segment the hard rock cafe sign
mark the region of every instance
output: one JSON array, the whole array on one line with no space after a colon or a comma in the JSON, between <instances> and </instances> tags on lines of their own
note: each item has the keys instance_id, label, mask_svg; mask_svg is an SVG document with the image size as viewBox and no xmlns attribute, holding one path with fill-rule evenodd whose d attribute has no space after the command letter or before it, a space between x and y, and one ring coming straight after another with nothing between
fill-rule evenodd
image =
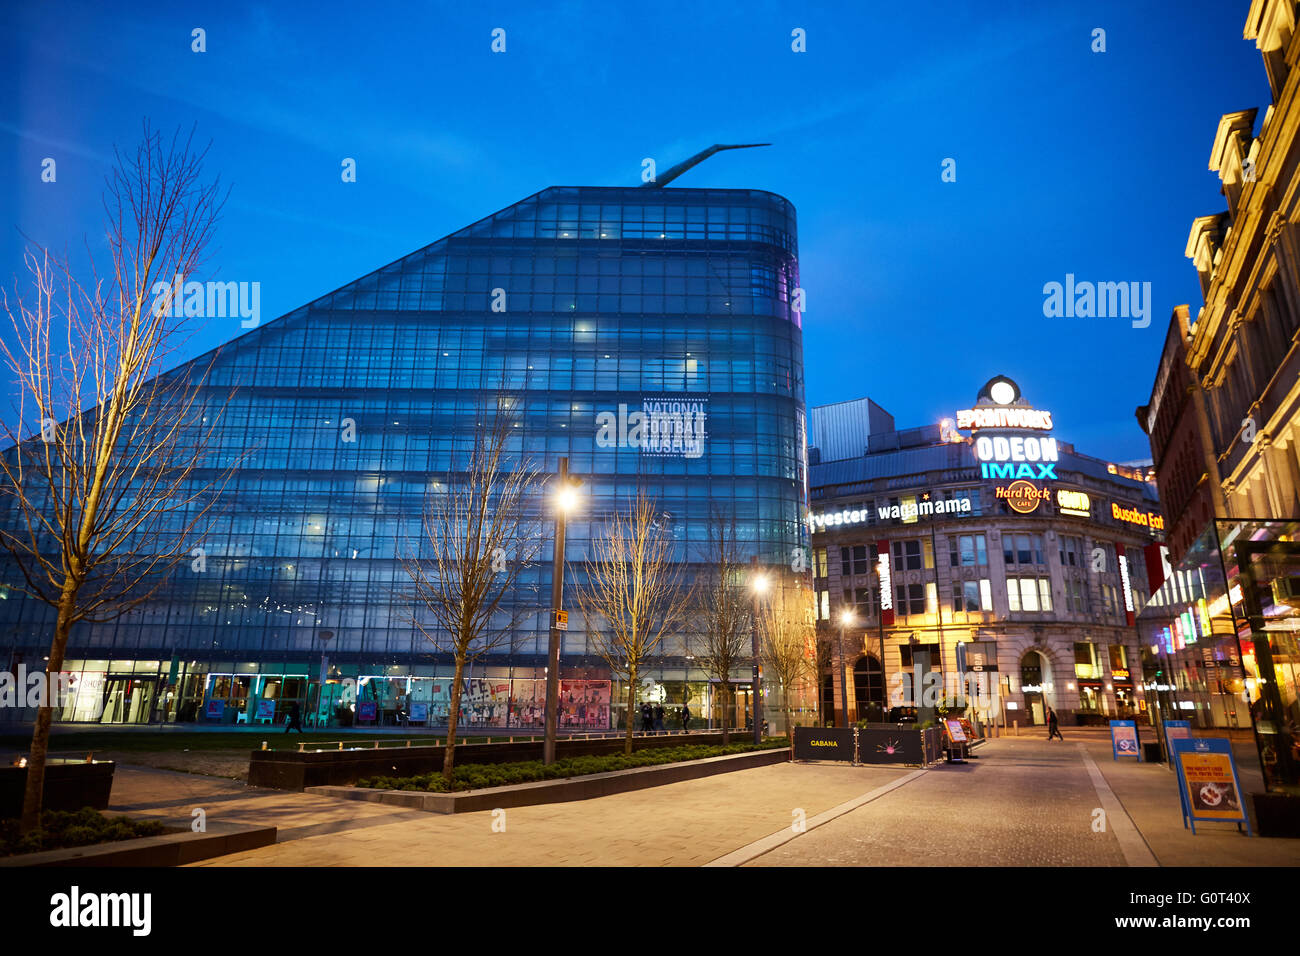
<instances>
[{"instance_id":1,"label":"hard rock cafe sign","mask_svg":"<svg viewBox=\"0 0 1300 956\"><path fill-rule=\"evenodd\" d=\"M1013 511L1022 514L1027 514L1036 510L1041 502L1049 497L1048 489L1039 487L1027 481L1018 480L1012 482L1008 485L998 485L995 490L996 499L1004 500Z\"/></svg>"}]
</instances>

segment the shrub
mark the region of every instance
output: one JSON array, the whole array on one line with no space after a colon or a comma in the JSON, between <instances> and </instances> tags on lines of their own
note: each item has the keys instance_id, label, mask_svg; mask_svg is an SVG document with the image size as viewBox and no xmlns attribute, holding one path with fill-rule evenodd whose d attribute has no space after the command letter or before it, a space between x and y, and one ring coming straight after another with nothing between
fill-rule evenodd
<instances>
[{"instance_id":1,"label":"shrub","mask_svg":"<svg viewBox=\"0 0 1300 956\"><path fill-rule=\"evenodd\" d=\"M402 778L382 776L359 779L356 785L364 788L437 792L462 791L565 778L742 753L758 749L770 749L789 745L783 738L772 739L757 749L751 742L725 745L681 745L669 748L654 748L635 751L631 754L589 755L561 759L548 766L537 760L498 764L471 764L454 767L450 788L439 771Z\"/></svg>"}]
</instances>

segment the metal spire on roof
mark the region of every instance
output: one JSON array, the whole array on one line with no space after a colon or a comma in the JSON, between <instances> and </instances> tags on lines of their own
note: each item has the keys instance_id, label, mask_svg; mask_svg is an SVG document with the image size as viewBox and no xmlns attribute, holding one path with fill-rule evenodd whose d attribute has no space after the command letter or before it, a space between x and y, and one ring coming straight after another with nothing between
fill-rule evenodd
<instances>
[{"instance_id":1,"label":"metal spire on roof","mask_svg":"<svg viewBox=\"0 0 1300 956\"><path fill-rule=\"evenodd\" d=\"M698 153L686 160L672 167L662 176L653 181L643 183L641 188L661 188L690 169L716 153L725 150L760 147L770 145L770 143L760 143L756 144L716 144Z\"/></svg>"}]
</instances>

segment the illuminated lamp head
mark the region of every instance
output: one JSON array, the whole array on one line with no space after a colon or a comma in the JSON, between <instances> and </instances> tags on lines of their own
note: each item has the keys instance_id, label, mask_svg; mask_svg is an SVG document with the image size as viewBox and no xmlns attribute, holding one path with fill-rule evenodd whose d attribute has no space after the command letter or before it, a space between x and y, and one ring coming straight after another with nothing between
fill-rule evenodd
<instances>
[{"instance_id":1,"label":"illuminated lamp head","mask_svg":"<svg viewBox=\"0 0 1300 956\"><path fill-rule=\"evenodd\" d=\"M984 405L994 404L1002 406L1016 404L1022 401L1021 391L1017 383L1006 375L997 375L987 381L979 391L977 397L977 405Z\"/></svg>"}]
</instances>

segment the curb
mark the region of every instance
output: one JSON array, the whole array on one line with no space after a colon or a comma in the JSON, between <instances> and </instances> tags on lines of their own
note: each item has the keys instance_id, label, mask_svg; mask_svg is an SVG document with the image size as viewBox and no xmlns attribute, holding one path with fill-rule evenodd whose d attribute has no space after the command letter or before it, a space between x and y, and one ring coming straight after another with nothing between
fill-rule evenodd
<instances>
[{"instance_id":1,"label":"curb","mask_svg":"<svg viewBox=\"0 0 1300 956\"><path fill-rule=\"evenodd\" d=\"M60 849L0 858L0 867L173 867L271 845L276 842L277 828L240 824L213 824L213 832L186 832L160 835L91 846Z\"/></svg>"},{"instance_id":2,"label":"curb","mask_svg":"<svg viewBox=\"0 0 1300 956\"><path fill-rule=\"evenodd\" d=\"M760 751L552 780L453 793L427 793L415 791L399 791L339 786L307 787L305 792L335 798L381 803L421 811L447 814L575 801L653 787L735 771L788 762L789 750L786 746Z\"/></svg>"}]
</instances>

